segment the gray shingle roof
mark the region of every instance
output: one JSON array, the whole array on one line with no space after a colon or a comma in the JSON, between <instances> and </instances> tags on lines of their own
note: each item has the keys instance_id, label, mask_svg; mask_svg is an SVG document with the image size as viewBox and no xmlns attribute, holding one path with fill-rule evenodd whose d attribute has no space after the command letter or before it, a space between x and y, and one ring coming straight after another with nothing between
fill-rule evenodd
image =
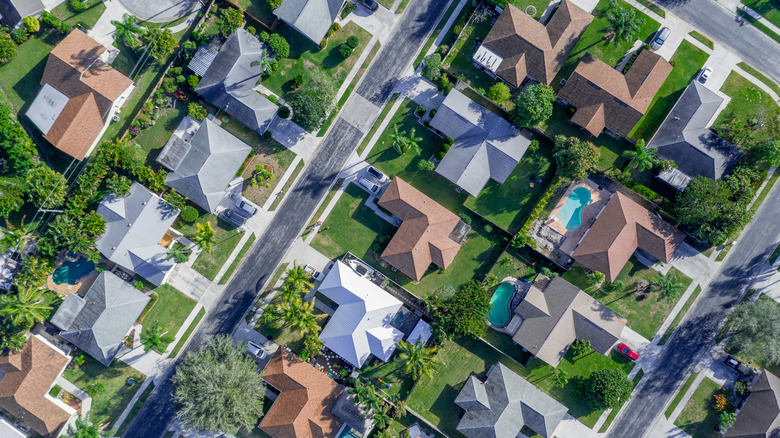
<instances>
[{"instance_id":1,"label":"gray shingle roof","mask_svg":"<svg viewBox=\"0 0 780 438\"><path fill-rule=\"evenodd\" d=\"M0 15L3 15L2 20L10 29L14 26L23 18L28 16L35 15L43 11L45 8L41 0L0 0Z\"/></svg>"},{"instance_id":2,"label":"gray shingle roof","mask_svg":"<svg viewBox=\"0 0 780 438\"><path fill-rule=\"evenodd\" d=\"M239 28L227 39L201 79L195 91L208 101L226 112L240 121L251 129L260 133L264 132L278 110L277 106L253 89L260 78L262 71L260 66L251 64L262 61L263 44L243 28Z\"/></svg>"},{"instance_id":3,"label":"gray shingle roof","mask_svg":"<svg viewBox=\"0 0 780 438\"><path fill-rule=\"evenodd\" d=\"M326 35L327 32L336 19L344 0L285 0L280 7L272 13L290 25L318 45Z\"/></svg>"},{"instance_id":4,"label":"gray shingle roof","mask_svg":"<svg viewBox=\"0 0 780 438\"><path fill-rule=\"evenodd\" d=\"M694 79L688 86L650 142L647 147L658 147L657 156L663 160L673 160L677 165L677 169L692 178L700 175L713 179L718 179L732 170L742 154L736 147L718 136L709 129L710 122L724 99L719 96Z\"/></svg>"},{"instance_id":5,"label":"gray shingle roof","mask_svg":"<svg viewBox=\"0 0 780 438\"><path fill-rule=\"evenodd\" d=\"M490 407L485 409L478 405L479 409L473 410L459 404L466 411L457 426L457 430L470 438L512 438L517 436L524 425L545 438L550 438L568 410L567 408L499 362L491 368L484 383L471 376L458 397L465 391L469 392L478 387L483 387L489 401Z\"/></svg>"},{"instance_id":6,"label":"gray shingle roof","mask_svg":"<svg viewBox=\"0 0 780 438\"><path fill-rule=\"evenodd\" d=\"M166 183L207 211L213 213L227 193L226 189L229 183L235 178L235 174L251 151L250 147L208 119L205 119L188 143L175 134L171 138L162 151L157 161L172 170L167 176Z\"/></svg>"},{"instance_id":7,"label":"gray shingle roof","mask_svg":"<svg viewBox=\"0 0 780 438\"><path fill-rule=\"evenodd\" d=\"M138 183L133 183L128 196L116 198L112 193L102 200L96 211L106 220L106 231L96 242L97 249L108 259L127 269L132 271L158 286L162 284L166 274L174 265L173 260L166 260L167 250L159 243L178 215L178 211L169 206L160 198Z\"/></svg>"},{"instance_id":8,"label":"gray shingle roof","mask_svg":"<svg viewBox=\"0 0 780 438\"><path fill-rule=\"evenodd\" d=\"M728 430L724 436L728 438L775 438L780 437L780 378L764 370L750 389L750 394L737 416L735 423Z\"/></svg>"},{"instance_id":9,"label":"gray shingle roof","mask_svg":"<svg viewBox=\"0 0 780 438\"><path fill-rule=\"evenodd\" d=\"M122 346L123 339L151 298L110 272L101 272L83 298L75 294L71 294L65 299L52 320L63 330L59 335L108 367Z\"/></svg>"},{"instance_id":10,"label":"gray shingle roof","mask_svg":"<svg viewBox=\"0 0 780 438\"><path fill-rule=\"evenodd\" d=\"M436 168L436 172L476 197L491 178L501 184L507 179L526 151L532 141L500 116L479 105L458 91L452 90L437 111L430 124L433 128L456 140L451 148Z\"/></svg>"}]
</instances>

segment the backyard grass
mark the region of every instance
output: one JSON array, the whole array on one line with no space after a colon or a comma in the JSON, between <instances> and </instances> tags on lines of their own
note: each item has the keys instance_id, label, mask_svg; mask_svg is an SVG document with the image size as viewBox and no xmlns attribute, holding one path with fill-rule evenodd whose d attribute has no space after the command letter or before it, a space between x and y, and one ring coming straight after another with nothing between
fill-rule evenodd
<instances>
[{"instance_id":1,"label":"backyard grass","mask_svg":"<svg viewBox=\"0 0 780 438\"><path fill-rule=\"evenodd\" d=\"M370 365L367 361L359 372L360 376L373 384L378 389L388 395L398 395L403 401L407 398L414 385L414 381L411 375L406 370L403 361L396 359L385 362L375 358ZM390 389L376 381L376 377L390 384ZM434 371L434 375L438 374L438 370L446 365L436 366Z\"/></svg>"},{"instance_id":2,"label":"backyard grass","mask_svg":"<svg viewBox=\"0 0 780 438\"><path fill-rule=\"evenodd\" d=\"M98 385L102 383L105 387L92 397L92 404L90 412L90 419L94 424L99 424L107 420L112 423L117 420L123 411L137 391L142 379L146 377L125 363L116 360L108 367L89 357L84 364L75 368L70 368L65 371L64 378L83 390L90 384ZM134 376L140 379L137 383L128 387L126 383L127 379Z\"/></svg>"},{"instance_id":3,"label":"backyard grass","mask_svg":"<svg viewBox=\"0 0 780 438\"><path fill-rule=\"evenodd\" d=\"M701 382L680 414L674 422L675 425L694 438L720 438L722 435L714 429L719 424L719 413L713 408L714 396L725 392L718 384L708 378L704 378Z\"/></svg>"},{"instance_id":4,"label":"backyard grass","mask_svg":"<svg viewBox=\"0 0 780 438\"><path fill-rule=\"evenodd\" d=\"M63 39L64 35L53 31L46 25L42 23L40 31L33 34L28 40L17 47L18 54L0 67L0 85L19 114L25 113L40 89L40 83L46 63L47 57L57 43Z\"/></svg>"},{"instance_id":5,"label":"backyard grass","mask_svg":"<svg viewBox=\"0 0 780 438\"><path fill-rule=\"evenodd\" d=\"M232 2L238 6L248 14L249 14L260 21L264 24L270 27L276 19L276 15L273 15L273 10L266 0L232 0ZM265 29L256 29L258 33Z\"/></svg>"},{"instance_id":6,"label":"backyard grass","mask_svg":"<svg viewBox=\"0 0 780 438\"><path fill-rule=\"evenodd\" d=\"M196 305L196 301L181 292L168 284L165 284L154 290L160 296L154 305L144 319L144 331L148 332L156 322L166 331L168 335L175 336L178 332L182 325ZM154 350L162 355L170 344L165 342L162 349L154 348Z\"/></svg>"},{"instance_id":7,"label":"backyard grass","mask_svg":"<svg viewBox=\"0 0 780 438\"><path fill-rule=\"evenodd\" d=\"M296 166L296 167L282 188L280 192L273 201L269 208L269 211L274 211L280 204L286 194L290 189L295 182L298 176L303 169L305 165L304 161L300 160Z\"/></svg>"},{"instance_id":8,"label":"backyard grass","mask_svg":"<svg viewBox=\"0 0 780 438\"><path fill-rule=\"evenodd\" d=\"M75 26L80 23L91 29L95 25L102 15L106 8L102 0L86 0L85 4L86 9L79 13L73 12L69 5L68 1L63 2L50 11L53 15L65 23L71 26ZM44 23L42 26L46 26Z\"/></svg>"},{"instance_id":9,"label":"backyard grass","mask_svg":"<svg viewBox=\"0 0 780 438\"><path fill-rule=\"evenodd\" d=\"M127 46L122 41L114 41L113 46L120 51L110 65L114 68L125 74L129 77L133 71L140 58L138 53L133 49Z\"/></svg>"},{"instance_id":10,"label":"backyard grass","mask_svg":"<svg viewBox=\"0 0 780 438\"><path fill-rule=\"evenodd\" d=\"M427 52L434 43L452 14L460 2L459 0L450 0L449 6L448 8L421 49L414 61L413 66L415 69L421 63ZM446 44L452 38L454 26L451 26L447 31L441 41ZM459 17L462 17L468 10L468 3L461 9Z\"/></svg>"},{"instance_id":11,"label":"backyard grass","mask_svg":"<svg viewBox=\"0 0 780 438\"><path fill-rule=\"evenodd\" d=\"M397 420L391 418L386 430L389 435L387 436L396 437L403 437L402 432L409 427L416 423L420 426L423 433L434 437L435 438L444 438L442 435L429 427L420 419L411 413L407 412L405 416ZM374 428L367 438L374 438L380 435L378 428Z\"/></svg>"},{"instance_id":12,"label":"backyard grass","mask_svg":"<svg viewBox=\"0 0 780 438\"><path fill-rule=\"evenodd\" d=\"M780 86L772 80L767 77L751 66L743 62L736 64L746 72L765 84L773 90L776 94L780 95Z\"/></svg>"},{"instance_id":13,"label":"backyard grass","mask_svg":"<svg viewBox=\"0 0 780 438\"><path fill-rule=\"evenodd\" d=\"M624 290L607 293L589 284L584 269L579 266L575 266L564 275L565 279L591 295L628 320L628 326L647 339L652 339L675 305L677 300L671 300L664 298L660 292L650 292L638 295L635 291L635 284L643 279L649 281L660 276L659 272L647 267L632 256L615 279L624 282L625 286ZM693 280L683 274L675 268L671 268L668 275L674 275L682 285L680 292L681 296Z\"/></svg>"},{"instance_id":14,"label":"backyard grass","mask_svg":"<svg viewBox=\"0 0 780 438\"><path fill-rule=\"evenodd\" d=\"M442 64L444 68L456 76L462 79L475 89L479 89L483 92L496 83L496 79L492 78L474 66L472 58L478 47L474 39L484 40L492 27L492 20L487 19L477 23L472 21L464 29L459 38L452 47L447 57Z\"/></svg>"},{"instance_id":15,"label":"backyard grass","mask_svg":"<svg viewBox=\"0 0 780 438\"><path fill-rule=\"evenodd\" d=\"M195 222L190 224L184 222L180 219L175 225L176 229L185 235L186 237L191 238L195 235L197 228L197 224L209 222L215 231L214 242L211 252L202 251L193 264L193 268L207 278L213 281L216 275L241 239L241 233L237 232L236 228L218 218L213 214L206 214L199 217Z\"/></svg>"},{"instance_id":16,"label":"backyard grass","mask_svg":"<svg viewBox=\"0 0 780 438\"><path fill-rule=\"evenodd\" d=\"M527 260L519 254L517 248L510 245L500 257L490 272L500 281L509 276L520 279L533 277L536 273L534 269L531 265L532 261Z\"/></svg>"},{"instance_id":17,"label":"backyard grass","mask_svg":"<svg viewBox=\"0 0 780 438\"><path fill-rule=\"evenodd\" d=\"M760 116L768 119L780 113L780 109L770 96L765 92L736 72L732 70L720 91L730 96L732 99L718 117L712 128L720 135L724 136L726 130L720 129L719 126L731 120L744 123L751 127L750 120ZM759 136L754 132L757 141L771 139L765 135Z\"/></svg>"},{"instance_id":18,"label":"backyard grass","mask_svg":"<svg viewBox=\"0 0 780 438\"><path fill-rule=\"evenodd\" d=\"M294 331L288 326L284 326L278 329L274 328L269 325L263 323L263 319L260 318L254 328L254 329L268 338L281 347L289 347L296 355L300 355L304 347L304 341L299 331ZM315 307L312 314L317 318L320 323L328 316ZM277 297L270 303L273 303L281 297Z\"/></svg>"},{"instance_id":19,"label":"backyard grass","mask_svg":"<svg viewBox=\"0 0 780 438\"><path fill-rule=\"evenodd\" d=\"M233 273L237 268L240 263L256 239L256 235L252 234L250 236L233 261L220 279L218 284L226 284L231 277Z\"/></svg>"},{"instance_id":20,"label":"backyard grass","mask_svg":"<svg viewBox=\"0 0 780 438\"><path fill-rule=\"evenodd\" d=\"M682 387L677 393L669 406L665 412L665 417L668 419L674 411L693 383L698 375L698 373L692 373L688 378Z\"/></svg>"},{"instance_id":21,"label":"backyard grass","mask_svg":"<svg viewBox=\"0 0 780 438\"><path fill-rule=\"evenodd\" d=\"M301 237L304 241L310 233L314 231L316 223L320 218L331 201L339 189L344 180L343 178L340 178L331 186L323 201L322 201L314 215L312 217L302 233Z\"/></svg>"},{"instance_id":22,"label":"backyard grass","mask_svg":"<svg viewBox=\"0 0 780 438\"><path fill-rule=\"evenodd\" d=\"M357 154L361 156L363 152L368 145L370 141L374 136L379 127L396 101L400 95L399 93L394 93L391 97L387 104L383 108L376 120L360 144L357 150Z\"/></svg>"},{"instance_id":23,"label":"backyard grass","mask_svg":"<svg viewBox=\"0 0 780 438\"><path fill-rule=\"evenodd\" d=\"M689 35L711 49L714 49L714 43L709 39L700 33L696 31L690 31Z\"/></svg>"},{"instance_id":24,"label":"backyard grass","mask_svg":"<svg viewBox=\"0 0 780 438\"><path fill-rule=\"evenodd\" d=\"M697 286L683 306L680 311L669 326L666 331L662 336L657 345L664 345L672 335L679 324L682 320L689 309L697 299L702 290L701 285Z\"/></svg>"},{"instance_id":25,"label":"backyard grass","mask_svg":"<svg viewBox=\"0 0 780 438\"><path fill-rule=\"evenodd\" d=\"M187 115L187 106L179 101L175 107L165 108L160 111L160 118L149 128L141 130L139 134L133 141L143 149L147 157L147 164L153 164L162 149L166 144L183 118Z\"/></svg>"},{"instance_id":26,"label":"backyard grass","mask_svg":"<svg viewBox=\"0 0 780 438\"><path fill-rule=\"evenodd\" d=\"M168 355L169 358L175 358L181 349L184 345L186 341L190 336L206 313L205 308L201 308L200 310L174 348Z\"/></svg>"},{"instance_id":27,"label":"backyard grass","mask_svg":"<svg viewBox=\"0 0 780 438\"><path fill-rule=\"evenodd\" d=\"M513 341L511 336L505 333L500 332L489 327L486 327L485 331L481 338L485 342L496 348L509 357L521 364L525 364L534 356L529 352L523 351L523 349ZM496 289L491 289L491 295L495 290Z\"/></svg>"},{"instance_id":28,"label":"backyard grass","mask_svg":"<svg viewBox=\"0 0 780 438\"><path fill-rule=\"evenodd\" d=\"M538 20L542 15L546 9L550 2L545 0L509 0L509 3L520 9L522 11L526 13L531 11L525 11L529 6L533 6L536 10L536 13L531 16Z\"/></svg>"},{"instance_id":29,"label":"backyard grass","mask_svg":"<svg viewBox=\"0 0 780 438\"><path fill-rule=\"evenodd\" d=\"M503 184L491 180L480 193L478 197L470 197L465 201L465 206L496 225L514 235L520 229L540 199L546 192L554 177L555 171L554 160L552 156L552 145L544 139L535 151L527 151L521 160ZM536 181L541 178L541 182Z\"/></svg>"},{"instance_id":30,"label":"backyard grass","mask_svg":"<svg viewBox=\"0 0 780 438\"><path fill-rule=\"evenodd\" d=\"M673 69L653 98L645 114L628 135L635 140L643 139L649 141L690 82L701 69L710 55L698 48L690 42L683 40L671 59Z\"/></svg>"},{"instance_id":31,"label":"backyard grass","mask_svg":"<svg viewBox=\"0 0 780 438\"><path fill-rule=\"evenodd\" d=\"M117 432L112 435L122 437L140 410L143 405L149 397L154 389L155 386L153 380L143 392L131 409L128 416L125 419L117 431Z\"/></svg>"},{"instance_id":32,"label":"backyard grass","mask_svg":"<svg viewBox=\"0 0 780 438\"><path fill-rule=\"evenodd\" d=\"M742 0L741 2L749 7L753 10L761 15L776 26L780 27L780 5L777 0Z\"/></svg>"}]
</instances>

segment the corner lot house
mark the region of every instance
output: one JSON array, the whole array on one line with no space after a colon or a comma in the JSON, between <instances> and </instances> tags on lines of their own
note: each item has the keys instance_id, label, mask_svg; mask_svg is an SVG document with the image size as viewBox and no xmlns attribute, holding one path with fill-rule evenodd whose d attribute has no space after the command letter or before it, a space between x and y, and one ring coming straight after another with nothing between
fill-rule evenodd
<instances>
[{"instance_id":1,"label":"corner lot house","mask_svg":"<svg viewBox=\"0 0 780 438\"><path fill-rule=\"evenodd\" d=\"M194 134L181 133L184 137L180 136L178 132L171 137L157 159L159 163L171 170L166 179L167 184L208 212L214 213L227 195L231 181L236 180L235 174L251 151L250 147L207 118L199 126ZM242 182L238 178L238 185Z\"/></svg>"},{"instance_id":2,"label":"corner lot house","mask_svg":"<svg viewBox=\"0 0 780 438\"><path fill-rule=\"evenodd\" d=\"M12 30L23 18L30 16L36 16L46 9L41 0L0 0L0 23Z\"/></svg>"},{"instance_id":3,"label":"corner lot house","mask_svg":"<svg viewBox=\"0 0 780 438\"><path fill-rule=\"evenodd\" d=\"M18 352L11 351L0 356L0 408L28 426L35 432L46 438L58 437L66 423L77 412L61 401L48 395L56 380L62 374L70 361L70 357L51 345L43 338L36 335L30 335L22 351Z\"/></svg>"},{"instance_id":4,"label":"corner lot house","mask_svg":"<svg viewBox=\"0 0 780 438\"><path fill-rule=\"evenodd\" d=\"M457 426L457 430L469 438L495 437L508 438L517 437L521 430L525 426L544 438L550 438L567 412L567 408L515 373L501 363L497 363L490 368L485 379L479 379L473 375L469 377L455 400L456 404L465 411Z\"/></svg>"},{"instance_id":5,"label":"corner lot house","mask_svg":"<svg viewBox=\"0 0 780 438\"><path fill-rule=\"evenodd\" d=\"M106 231L96 242L96 247L106 258L127 270L141 276L150 282L158 286L164 283L166 277L175 263L171 260L166 260L167 250L163 245L164 237L179 213L160 198L138 183L133 183L129 194L124 197L117 197L112 193L102 200L96 211L106 222Z\"/></svg>"},{"instance_id":6,"label":"corner lot house","mask_svg":"<svg viewBox=\"0 0 780 438\"><path fill-rule=\"evenodd\" d=\"M760 437L775 438L780 432L780 378L765 370L758 378L751 388L749 396L739 412L735 422L732 427L723 435L728 438L751 438Z\"/></svg>"},{"instance_id":7,"label":"corner lot house","mask_svg":"<svg viewBox=\"0 0 780 438\"><path fill-rule=\"evenodd\" d=\"M229 37L216 54L210 49L199 50L190 62L189 67L197 74L203 76L194 90L206 100L237 119L252 130L262 134L276 114L279 107L253 89L263 73L260 64L263 50L267 48L254 36L250 35L244 28L239 28Z\"/></svg>"},{"instance_id":8,"label":"corner lot house","mask_svg":"<svg viewBox=\"0 0 780 438\"><path fill-rule=\"evenodd\" d=\"M694 79L687 87L649 143L647 148L658 148L656 155L659 159L675 161L677 167L661 173L658 177L677 190L684 190L692 178L702 176L712 179L719 179L730 172L742 155L741 151L709 129L722 102L722 98Z\"/></svg>"},{"instance_id":9,"label":"corner lot house","mask_svg":"<svg viewBox=\"0 0 780 438\"><path fill-rule=\"evenodd\" d=\"M335 21L344 3L344 0L285 0L280 7L273 11L274 15L292 27L318 45L325 37L329 29Z\"/></svg>"},{"instance_id":10,"label":"corner lot house","mask_svg":"<svg viewBox=\"0 0 780 438\"><path fill-rule=\"evenodd\" d=\"M110 119L119 109L125 101L134 87L131 80L101 60L101 56L106 51L105 47L79 30L75 29L50 52L41 81L42 87L26 114L53 146L76 159L81 160L91 152L107 128Z\"/></svg>"},{"instance_id":11,"label":"corner lot house","mask_svg":"<svg viewBox=\"0 0 780 438\"><path fill-rule=\"evenodd\" d=\"M672 65L660 56L648 50L643 50L625 75L590 54L584 56L558 95L558 99L577 109L570 121L591 135L598 137L605 129L609 132L621 136L626 137L646 112L653 98L672 70Z\"/></svg>"},{"instance_id":12,"label":"corner lot house","mask_svg":"<svg viewBox=\"0 0 780 438\"><path fill-rule=\"evenodd\" d=\"M431 121L430 126L445 135L453 138L454 143L436 168L437 172L476 198L490 179L503 183L509 176L524 154L531 142L529 136L523 134L500 116L488 110L470 99L457 90L452 90L447 96Z\"/></svg>"},{"instance_id":13,"label":"corner lot house","mask_svg":"<svg viewBox=\"0 0 780 438\"><path fill-rule=\"evenodd\" d=\"M459 251L467 233L471 229L459 217L401 179L396 177L385 191L378 204L400 218L403 222L381 255L382 260L419 282L432 263L444 270L452 262Z\"/></svg>"},{"instance_id":14,"label":"corner lot house","mask_svg":"<svg viewBox=\"0 0 780 438\"><path fill-rule=\"evenodd\" d=\"M594 17L568 0L563 0L546 26L511 4L507 5L474 55L473 62L493 77L497 77L514 87L519 87L526 77L540 83L550 84L568 56Z\"/></svg>"},{"instance_id":15,"label":"corner lot house","mask_svg":"<svg viewBox=\"0 0 780 438\"><path fill-rule=\"evenodd\" d=\"M60 336L88 354L106 366L109 366L123 345L123 340L151 298L111 272L101 272L83 297L77 294L68 294L51 320L52 324L61 329Z\"/></svg>"}]
</instances>

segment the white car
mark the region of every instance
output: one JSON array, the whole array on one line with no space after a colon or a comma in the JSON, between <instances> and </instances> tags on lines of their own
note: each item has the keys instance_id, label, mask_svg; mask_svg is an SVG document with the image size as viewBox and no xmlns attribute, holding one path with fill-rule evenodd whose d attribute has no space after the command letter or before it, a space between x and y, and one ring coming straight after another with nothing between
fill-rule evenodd
<instances>
[{"instance_id":1,"label":"white car","mask_svg":"<svg viewBox=\"0 0 780 438\"><path fill-rule=\"evenodd\" d=\"M254 216L257 212L257 208L251 205L245 200L243 198L239 198L236 203L236 205L244 216L250 217Z\"/></svg>"},{"instance_id":2,"label":"white car","mask_svg":"<svg viewBox=\"0 0 780 438\"><path fill-rule=\"evenodd\" d=\"M360 185L361 185L365 188L372 194L376 195L380 192L381 188L366 178L361 178L359 181Z\"/></svg>"},{"instance_id":3,"label":"white car","mask_svg":"<svg viewBox=\"0 0 780 438\"><path fill-rule=\"evenodd\" d=\"M247 352L254 357L261 359L265 359L268 355L267 351L258 345L250 341L247 344Z\"/></svg>"},{"instance_id":4,"label":"white car","mask_svg":"<svg viewBox=\"0 0 780 438\"><path fill-rule=\"evenodd\" d=\"M705 84L713 71L712 69L708 67L704 67L697 76L697 81L702 84Z\"/></svg>"}]
</instances>

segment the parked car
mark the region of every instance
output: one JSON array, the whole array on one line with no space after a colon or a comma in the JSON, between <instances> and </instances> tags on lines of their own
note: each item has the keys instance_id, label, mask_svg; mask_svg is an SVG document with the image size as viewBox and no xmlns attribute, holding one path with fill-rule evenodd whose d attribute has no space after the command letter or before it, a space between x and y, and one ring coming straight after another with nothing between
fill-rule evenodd
<instances>
[{"instance_id":1,"label":"parked car","mask_svg":"<svg viewBox=\"0 0 780 438\"><path fill-rule=\"evenodd\" d=\"M378 3L374 0L357 0L358 2L359 3L363 5L367 8L372 11L376 11L379 7Z\"/></svg>"},{"instance_id":2,"label":"parked car","mask_svg":"<svg viewBox=\"0 0 780 438\"><path fill-rule=\"evenodd\" d=\"M616 348L618 352L622 354L630 359L634 361L638 359L639 356L637 352L633 350L624 343L620 343Z\"/></svg>"},{"instance_id":3,"label":"parked car","mask_svg":"<svg viewBox=\"0 0 780 438\"><path fill-rule=\"evenodd\" d=\"M323 280L325 276L321 271L317 271L314 267L308 264L307 263L304 267L304 271L310 275L311 275L312 279L315 280L320 281L318 280Z\"/></svg>"},{"instance_id":4,"label":"parked car","mask_svg":"<svg viewBox=\"0 0 780 438\"><path fill-rule=\"evenodd\" d=\"M243 226L247 219L247 218L241 215L236 213L233 209L227 209L219 214L218 216L225 221L237 228Z\"/></svg>"},{"instance_id":5,"label":"parked car","mask_svg":"<svg viewBox=\"0 0 780 438\"><path fill-rule=\"evenodd\" d=\"M708 67L704 67L699 73L696 78L699 83L704 84L706 83L710 76L713 70L712 69Z\"/></svg>"},{"instance_id":6,"label":"parked car","mask_svg":"<svg viewBox=\"0 0 780 438\"><path fill-rule=\"evenodd\" d=\"M247 201L242 198L241 198L236 202L236 206L241 210L240 213L248 213L249 217L254 216L257 212L257 208L248 203ZM246 216L246 214L243 215Z\"/></svg>"},{"instance_id":7,"label":"parked car","mask_svg":"<svg viewBox=\"0 0 780 438\"><path fill-rule=\"evenodd\" d=\"M253 342L249 341L247 344L247 352L252 356L256 358L261 360L266 358L268 354L266 350L261 347Z\"/></svg>"},{"instance_id":8,"label":"parked car","mask_svg":"<svg viewBox=\"0 0 780 438\"><path fill-rule=\"evenodd\" d=\"M655 50L659 50L668 38L671 33L671 31L668 27L664 27L657 31L651 43L651 48Z\"/></svg>"},{"instance_id":9,"label":"parked car","mask_svg":"<svg viewBox=\"0 0 780 438\"><path fill-rule=\"evenodd\" d=\"M382 173L372 166L368 166L367 169L367 173L377 179L378 182L383 182L387 180L387 176Z\"/></svg>"},{"instance_id":10,"label":"parked car","mask_svg":"<svg viewBox=\"0 0 780 438\"><path fill-rule=\"evenodd\" d=\"M730 355L724 361L727 366L735 370L739 373L747 377L751 377L754 373L752 369L748 366Z\"/></svg>"},{"instance_id":11,"label":"parked car","mask_svg":"<svg viewBox=\"0 0 780 438\"><path fill-rule=\"evenodd\" d=\"M381 188L366 178L361 178L359 182L363 187L367 189L370 193L376 195L380 192Z\"/></svg>"}]
</instances>

